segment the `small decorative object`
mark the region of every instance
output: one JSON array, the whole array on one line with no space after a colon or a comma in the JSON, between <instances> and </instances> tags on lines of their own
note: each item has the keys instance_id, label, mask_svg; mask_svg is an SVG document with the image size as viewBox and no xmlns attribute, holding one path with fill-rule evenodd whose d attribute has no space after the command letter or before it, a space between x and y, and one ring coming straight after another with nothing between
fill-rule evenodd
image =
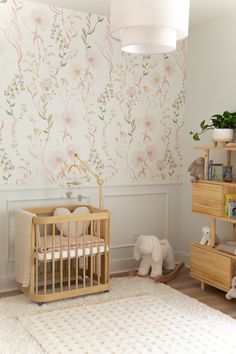
<instances>
[{"instance_id":1,"label":"small decorative object","mask_svg":"<svg viewBox=\"0 0 236 354\"><path fill-rule=\"evenodd\" d=\"M102 209L102 188L104 184L104 180L96 173L89 167L87 163L82 160L78 154L77 152L75 155L75 158L79 160L79 161L86 170L95 177L97 183L99 187L99 208ZM68 172L69 172L74 168L78 169L80 172L80 169L78 165L76 164L74 164L70 166ZM75 182L70 182L70 184L76 185L78 184L76 180Z\"/></svg>"},{"instance_id":2,"label":"small decorative object","mask_svg":"<svg viewBox=\"0 0 236 354\"><path fill-rule=\"evenodd\" d=\"M219 142L223 143L227 143L232 141L233 139L234 130L236 127L236 112L230 113L232 112L225 111L222 115L218 114L213 115L211 119L211 124L207 124L205 120L203 120L200 124L200 128L201 128L200 132L194 132L190 131L190 133L193 137L193 140L198 141L200 140L200 135L210 130L213 130L213 134L212 139L215 143Z\"/></svg>"},{"instance_id":3,"label":"small decorative object","mask_svg":"<svg viewBox=\"0 0 236 354\"><path fill-rule=\"evenodd\" d=\"M209 246L211 245L210 234L210 228L208 226L204 226L203 228L202 226L202 237L200 243L201 245L205 245Z\"/></svg>"},{"instance_id":4,"label":"small decorative object","mask_svg":"<svg viewBox=\"0 0 236 354\"><path fill-rule=\"evenodd\" d=\"M190 172L190 176L192 176L193 177L191 181L194 182L195 182L198 180L204 180L204 169L205 161L204 157L200 157L193 161L192 163L188 168L188 172Z\"/></svg>"},{"instance_id":5,"label":"small decorative object","mask_svg":"<svg viewBox=\"0 0 236 354\"><path fill-rule=\"evenodd\" d=\"M236 204L236 194L225 194L225 212L226 216L230 217L229 216L229 205L230 203L235 202Z\"/></svg>"},{"instance_id":6,"label":"small decorative object","mask_svg":"<svg viewBox=\"0 0 236 354\"><path fill-rule=\"evenodd\" d=\"M235 218L236 216L236 202L231 202L229 203L228 204L228 217L233 218Z\"/></svg>"},{"instance_id":7,"label":"small decorative object","mask_svg":"<svg viewBox=\"0 0 236 354\"><path fill-rule=\"evenodd\" d=\"M171 247L167 239L159 240L156 236L140 235L134 247L134 256L136 260L140 260L142 258L138 271L138 275L144 276L149 274L151 269L151 275L150 273L151 279L159 275L162 275L162 266L164 265L165 269L170 270L175 269L175 265L173 252Z\"/></svg>"},{"instance_id":8,"label":"small decorative object","mask_svg":"<svg viewBox=\"0 0 236 354\"><path fill-rule=\"evenodd\" d=\"M228 300L232 300L230 299L236 298L236 277L233 277L232 280L232 286L230 290L226 293L225 298Z\"/></svg>"},{"instance_id":9,"label":"small decorative object","mask_svg":"<svg viewBox=\"0 0 236 354\"><path fill-rule=\"evenodd\" d=\"M211 163L209 166L209 180L220 182L223 181L223 164L217 164Z\"/></svg>"},{"instance_id":10,"label":"small decorative object","mask_svg":"<svg viewBox=\"0 0 236 354\"><path fill-rule=\"evenodd\" d=\"M223 166L223 181L226 182L232 182L233 177L232 172L232 166Z\"/></svg>"}]
</instances>

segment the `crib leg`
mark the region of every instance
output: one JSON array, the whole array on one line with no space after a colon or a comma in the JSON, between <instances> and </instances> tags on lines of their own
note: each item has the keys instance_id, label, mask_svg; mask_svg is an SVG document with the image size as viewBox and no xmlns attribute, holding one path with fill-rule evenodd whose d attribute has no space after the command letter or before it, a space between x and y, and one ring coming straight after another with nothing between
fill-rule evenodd
<instances>
[{"instance_id":1,"label":"crib leg","mask_svg":"<svg viewBox=\"0 0 236 354\"><path fill-rule=\"evenodd\" d=\"M105 255L101 255L101 283L104 284L106 283L108 279L107 278L107 270L108 272L107 267L106 257Z\"/></svg>"}]
</instances>

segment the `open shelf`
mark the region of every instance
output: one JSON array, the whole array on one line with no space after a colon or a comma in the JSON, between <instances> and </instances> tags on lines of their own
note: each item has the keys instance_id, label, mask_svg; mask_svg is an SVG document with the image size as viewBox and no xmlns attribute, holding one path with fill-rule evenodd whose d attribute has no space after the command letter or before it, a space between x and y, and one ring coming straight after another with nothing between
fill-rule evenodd
<instances>
[{"instance_id":1,"label":"open shelf","mask_svg":"<svg viewBox=\"0 0 236 354\"><path fill-rule=\"evenodd\" d=\"M195 146L194 149L197 150L210 150L215 151L213 150L218 151L236 151L236 146L232 147L222 147L206 146Z\"/></svg>"},{"instance_id":2,"label":"open shelf","mask_svg":"<svg viewBox=\"0 0 236 354\"><path fill-rule=\"evenodd\" d=\"M236 218L232 218L224 216L223 217L221 216L212 216L208 214L199 212L193 211L193 213L199 215L204 216L208 216L213 218L219 220L230 223L235 224L236 224Z\"/></svg>"},{"instance_id":3,"label":"open shelf","mask_svg":"<svg viewBox=\"0 0 236 354\"><path fill-rule=\"evenodd\" d=\"M214 184L221 185L229 187L236 187L236 181L228 182L221 181L205 180L198 180L195 182L192 183L203 183Z\"/></svg>"}]
</instances>

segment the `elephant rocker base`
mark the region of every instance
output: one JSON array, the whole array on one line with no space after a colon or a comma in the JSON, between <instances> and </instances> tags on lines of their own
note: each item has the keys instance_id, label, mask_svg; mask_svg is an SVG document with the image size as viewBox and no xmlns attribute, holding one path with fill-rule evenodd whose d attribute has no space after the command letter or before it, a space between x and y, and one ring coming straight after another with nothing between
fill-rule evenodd
<instances>
[{"instance_id":1,"label":"elephant rocker base","mask_svg":"<svg viewBox=\"0 0 236 354\"><path fill-rule=\"evenodd\" d=\"M163 275L158 275L155 277L151 277L151 275L150 274L144 275L140 275L138 274L138 270L132 269L128 271L128 276L134 276L138 275L138 276L151 279L155 281L155 282L166 283L167 283L177 278L185 264L183 263L178 263L180 264L176 264L175 268L173 270L169 271L163 270Z\"/></svg>"}]
</instances>

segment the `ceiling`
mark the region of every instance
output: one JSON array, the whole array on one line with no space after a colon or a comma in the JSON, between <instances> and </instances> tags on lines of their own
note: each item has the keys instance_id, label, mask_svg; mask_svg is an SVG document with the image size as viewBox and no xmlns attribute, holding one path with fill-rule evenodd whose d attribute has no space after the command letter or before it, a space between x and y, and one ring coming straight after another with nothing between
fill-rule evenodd
<instances>
[{"instance_id":1,"label":"ceiling","mask_svg":"<svg viewBox=\"0 0 236 354\"><path fill-rule=\"evenodd\" d=\"M224 16L233 12L234 10L236 13L236 0L191 0L190 19L190 27L194 27L206 22L210 21L216 18ZM89 12L97 14L105 15L109 15L110 0L31 0L31 1L44 3L56 6L72 9L76 9L80 11Z\"/></svg>"}]
</instances>

